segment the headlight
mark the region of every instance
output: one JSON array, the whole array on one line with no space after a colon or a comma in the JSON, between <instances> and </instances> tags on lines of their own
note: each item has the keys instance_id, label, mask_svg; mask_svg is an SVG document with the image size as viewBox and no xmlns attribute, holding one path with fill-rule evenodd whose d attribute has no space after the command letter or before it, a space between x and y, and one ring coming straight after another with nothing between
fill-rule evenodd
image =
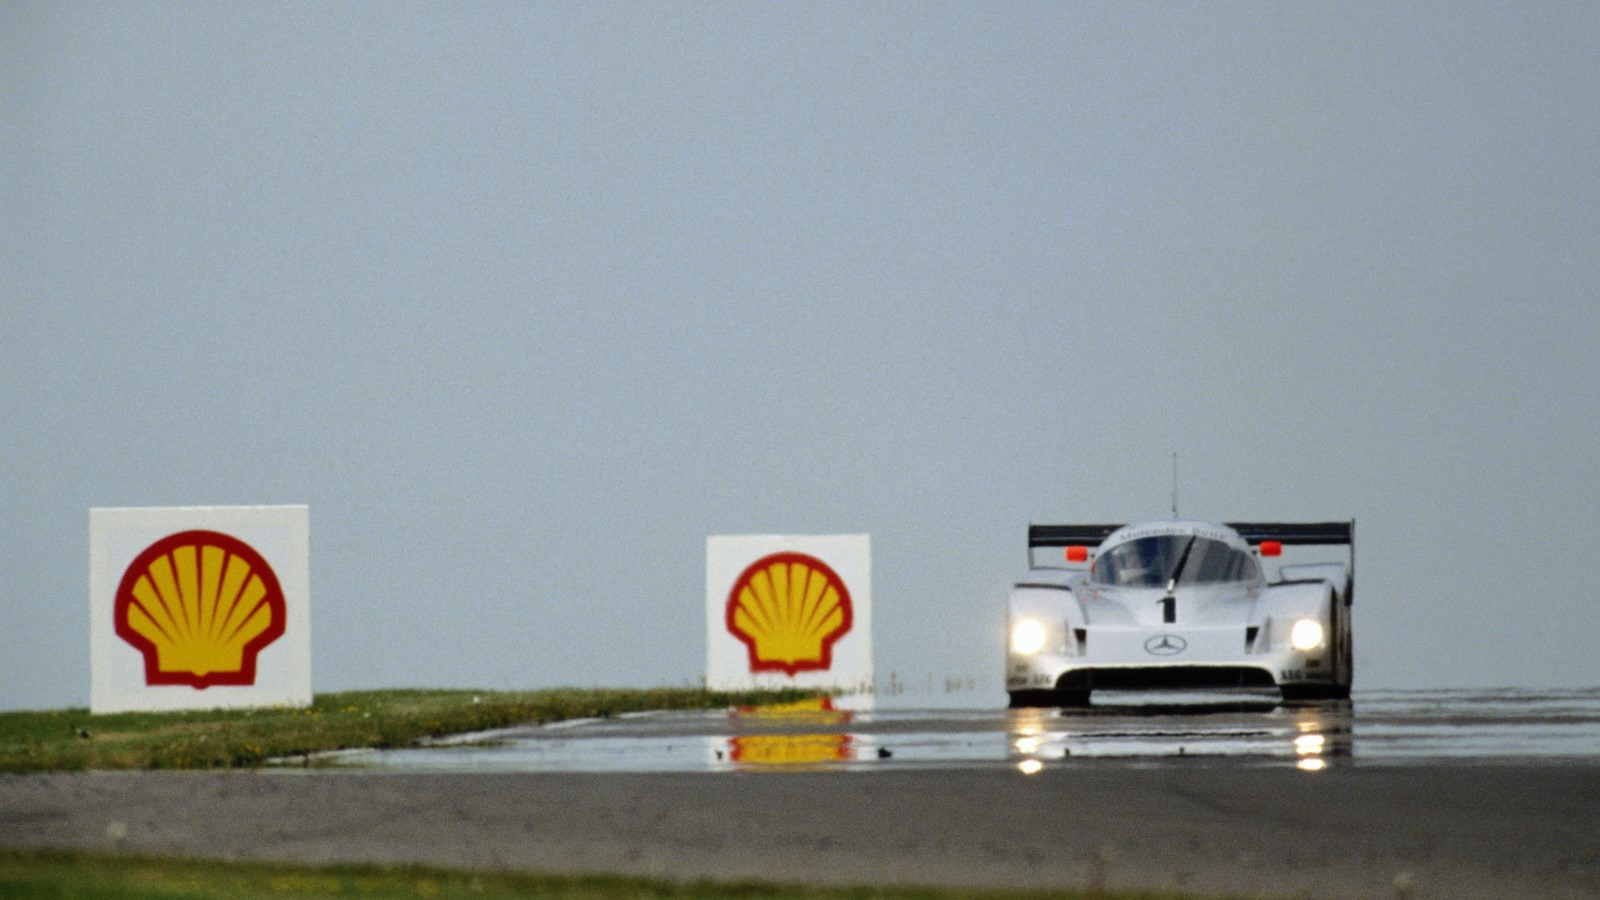
<instances>
[{"instance_id":1,"label":"headlight","mask_svg":"<svg viewBox=\"0 0 1600 900\"><path fill-rule=\"evenodd\" d=\"M1043 648L1046 638L1046 630L1042 623L1034 619L1022 619L1013 626L1011 637L1011 647L1014 652L1021 655L1032 655L1037 653Z\"/></svg>"},{"instance_id":2,"label":"headlight","mask_svg":"<svg viewBox=\"0 0 1600 900\"><path fill-rule=\"evenodd\" d=\"M1295 650L1308 651L1322 646L1325 635L1323 627L1319 622L1313 619L1303 619L1296 622L1292 628L1290 636L1290 644Z\"/></svg>"}]
</instances>

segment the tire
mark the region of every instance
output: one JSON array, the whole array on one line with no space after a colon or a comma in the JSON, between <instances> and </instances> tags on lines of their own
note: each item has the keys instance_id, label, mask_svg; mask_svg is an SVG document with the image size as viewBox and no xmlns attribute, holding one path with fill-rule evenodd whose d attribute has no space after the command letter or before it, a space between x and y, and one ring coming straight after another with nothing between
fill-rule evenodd
<instances>
[{"instance_id":1,"label":"tire","mask_svg":"<svg viewBox=\"0 0 1600 900\"><path fill-rule=\"evenodd\" d=\"M1353 653L1350 649L1353 633L1350 627L1350 609L1341 603L1339 597L1336 595L1330 599L1330 620L1333 626L1334 640L1333 655L1334 683L1326 688L1322 699L1348 700L1351 695Z\"/></svg>"},{"instance_id":2,"label":"tire","mask_svg":"<svg viewBox=\"0 0 1600 900\"><path fill-rule=\"evenodd\" d=\"M1353 684L1353 664L1354 660L1353 647L1353 625L1352 604L1348 601L1353 598L1353 583L1347 583L1346 590L1347 601L1344 606L1343 613L1343 624L1344 636L1342 677L1340 681L1343 692L1342 699L1348 699L1351 695L1351 691Z\"/></svg>"}]
</instances>

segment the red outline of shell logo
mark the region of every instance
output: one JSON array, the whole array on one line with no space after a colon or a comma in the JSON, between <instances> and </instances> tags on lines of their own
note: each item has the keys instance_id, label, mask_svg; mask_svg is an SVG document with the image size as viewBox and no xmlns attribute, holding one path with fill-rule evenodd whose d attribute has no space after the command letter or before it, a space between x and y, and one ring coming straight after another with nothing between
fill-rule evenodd
<instances>
[{"instance_id":1,"label":"red outline of shell logo","mask_svg":"<svg viewBox=\"0 0 1600 900\"><path fill-rule=\"evenodd\" d=\"M125 570L114 600L115 633L143 654L146 685L190 685L198 690L217 685L254 685L258 653L284 634L287 615L285 599L277 577L264 558L248 544L230 535L197 529L170 535L145 548Z\"/></svg>"},{"instance_id":2,"label":"red outline of shell logo","mask_svg":"<svg viewBox=\"0 0 1600 900\"><path fill-rule=\"evenodd\" d=\"M849 591L841 578L825 562L804 553L782 552L759 558L740 574L729 593L725 615L727 630L747 646L751 672L781 671L792 677L802 671L828 670L832 664L832 646L852 628L853 614Z\"/></svg>"}]
</instances>

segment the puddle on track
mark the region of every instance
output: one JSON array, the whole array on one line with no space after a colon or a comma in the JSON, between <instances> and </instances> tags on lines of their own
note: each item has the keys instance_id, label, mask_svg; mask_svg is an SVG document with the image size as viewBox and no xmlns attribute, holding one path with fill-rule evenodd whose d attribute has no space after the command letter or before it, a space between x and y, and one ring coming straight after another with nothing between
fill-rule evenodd
<instances>
[{"instance_id":1,"label":"puddle on track","mask_svg":"<svg viewBox=\"0 0 1600 900\"><path fill-rule=\"evenodd\" d=\"M1088 709L921 708L916 697L843 699L839 703L697 713L647 713L455 736L410 749L331 754L332 762L370 770L420 772L666 772L831 770L852 771L910 767L1011 767L1029 774L1051 767L1100 759L1163 766L1184 758L1225 759L1243 764L1287 765L1309 770L1364 762L1425 763L1430 760L1555 763L1600 761L1600 690L1497 691L1358 691L1352 703L1279 705L1275 694L1097 694Z\"/></svg>"}]
</instances>

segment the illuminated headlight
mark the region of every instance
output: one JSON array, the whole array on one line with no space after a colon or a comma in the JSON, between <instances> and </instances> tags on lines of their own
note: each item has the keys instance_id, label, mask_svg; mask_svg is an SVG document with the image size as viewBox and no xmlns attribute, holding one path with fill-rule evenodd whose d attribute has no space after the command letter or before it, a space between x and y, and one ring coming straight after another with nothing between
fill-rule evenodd
<instances>
[{"instance_id":1,"label":"illuminated headlight","mask_svg":"<svg viewBox=\"0 0 1600 900\"><path fill-rule=\"evenodd\" d=\"M1046 639L1046 629L1042 623L1034 619L1022 619L1013 626L1011 637L1011 645L1013 652L1022 655L1032 655L1038 653L1044 646Z\"/></svg>"},{"instance_id":2,"label":"illuminated headlight","mask_svg":"<svg viewBox=\"0 0 1600 900\"><path fill-rule=\"evenodd\" d=\"M1325 635L1323 627L1319 622L1313 619L1303 619L1296 622L1292 628L1290 635L1290 644L1295 650L1308 651L1322 646Z\"/></svg>"}]
</instances>

